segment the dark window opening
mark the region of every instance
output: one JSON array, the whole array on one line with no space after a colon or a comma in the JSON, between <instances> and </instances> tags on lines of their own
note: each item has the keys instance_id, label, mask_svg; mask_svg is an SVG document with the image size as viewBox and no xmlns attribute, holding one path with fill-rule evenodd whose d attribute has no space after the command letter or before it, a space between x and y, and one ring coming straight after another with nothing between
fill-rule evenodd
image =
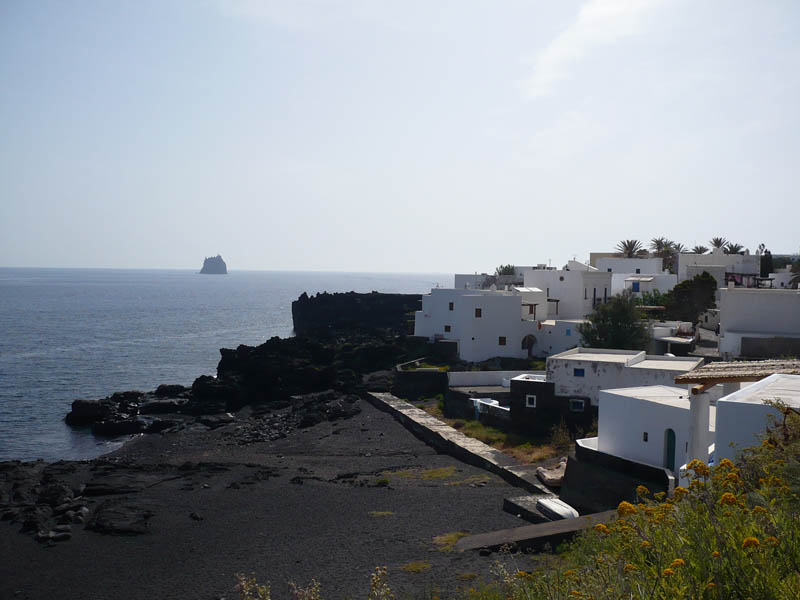
<instances>
[{"instance_id":1,"label":"dark window opening","mask_svg":"<svg viewBox=\"0 0 800 600\"><path fill-rule=\"evenodd\" d=\"M444 327L444 331L446 332L450 332L451 330L451 326L449 325L445 325Z\"/></svg>"},{"instance_id":2,"label":"dark window opening","mask_svg":"<svg viewBox=\"0 0 800 600\"><path fill-rule=\"evenodd\" d=\"M643 440L644 442L648 442L648 432L643 432Z\"/></svg>"},{"instance_id":3,"label":"dark window opening","mask_svg":"<svg viewBox=\"0 0 800 600\"><path fill-rule=\"evenodd\" d=\"M583 377L585 376L585 372L583 368L574 368L573 373L574 377Z\"/></svg>"},{"instance_id":4,"label":"dark window opening","mask_svg":"<svg viewBox=\"0 0 800 600\"><path fill-rule=\"evenodd\" d=\"M449 311L453 311L454 309L454 304L453 302L449 302Z\"/></svg>"},{"instance_id":5,"label":"dark window opening","mask_svg":"<svg viewBox=\"0 0 800 600\"><path fill-rule=\"evenodd\" d=\"M498 344L501 346L505 346L506 344L506 337L504 336L499 336L498 340Z\"/></svg>"},{"instance_id":6,"label":"dark window opening","mask_svg":"<svg viewBox=\"0 0 800 600\"><path fill-rule=\"evenodd\" d=\"M475 318L481 318L482 316L482 309L480 308L476 308L475 311Z\"/></svg>"}]
</instances>

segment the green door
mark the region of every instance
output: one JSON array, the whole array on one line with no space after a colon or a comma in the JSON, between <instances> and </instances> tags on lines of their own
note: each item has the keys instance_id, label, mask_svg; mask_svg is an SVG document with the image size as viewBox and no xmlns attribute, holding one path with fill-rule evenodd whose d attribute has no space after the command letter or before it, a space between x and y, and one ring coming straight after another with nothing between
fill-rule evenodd
<instances>
[{"instance_id":1,"label":"green door","mask_svg":"<svg viewBox=\"0 0 800 600\"><path fill-rule=\"evenodd\" d=\"M664 466L668 469L674 471L675 467L675 449L676 441L675 432L670 428L665 431L665 455Z\"/></svg>"}]
</instances>

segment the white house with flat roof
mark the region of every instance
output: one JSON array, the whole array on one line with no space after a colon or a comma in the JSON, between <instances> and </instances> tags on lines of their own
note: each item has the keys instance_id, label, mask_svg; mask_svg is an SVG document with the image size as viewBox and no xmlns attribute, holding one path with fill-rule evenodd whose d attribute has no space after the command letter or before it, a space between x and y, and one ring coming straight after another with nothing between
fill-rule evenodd
<instances>
[{"instance_id":1,"label":"white house with flat roof","mask_svg":"<svg viewBox=\"0 0 800 600\"><path fill-rule=\"evenodd\" d=\"M674 385L675 377L691 371L703 363L703 358L654 356L648 355L643 351L584 348L575 348L552 356L547 359L547 380L555 383L555 395L589 399L594 406L598 404L601 390L654 385Z\"/></svg>"},{"instance_id":2,"label":"white house with flat roof","mask_svg":"<svg viewBox=\"0 0 800 600\"><path fill-rule=\"evenodd\" d=\"M716 248L711 252L706 254L686 253L678 253L677 269L678 281L684 281L705 270L714 275L710 267L717 267L716 271L723 269L727 276L740 279L739 284L742 277L758 277L760 273L760 255L747 252L743 254L727 254L720 248ZM721 286L726 283L719 282ZM693 268L690 273L689 267Z\"/></svg>"},{"instance_id":3,"label":"white house with flat roof","mask_svg":"<svg viewBox=\"0 0 800 600\"><path fill-rule=\"evenodd\" d=\"M720 324L719 351L725 359L739 357L767 357L798 354L800 350L800 290L774 289L762 289L730 287L720 289L719 317Z\"/></svg>"},{"instance_id":4,"label":"white house with flat roof","mask_svg":"<svg viewBox=\"0 0 800 600\"><path fill-rule=\"evenodd\" d=\"M677 477L679 468L686 463L689 443L691 393L685 388L680 388L673 385L651 385L600 391L600 407L598 417L598 432L596 447L598 451L625 459L668 469ZM711 405L708 438L713 441L715 433L716 409Z\"/></svg>"},{"instance_id":5,"label":"white house with flat roof","mask_svg":"<svg viewBox=\"0 0 800 600\"><path fill-rule=\"evenodd\" d=\"M607 272L602 272L587 265L570 261L570 268L559 270L544 270L536 269L524 272L524 282L526 287L535 287L545 291L548 301L548 314L550 319L584 319L598 304L606 302L611 295L611 274Z\"/></svg>"},{"instance_id":6,"label":"white house with flat roof","mask_svg":"<svg viewBox=\"0 0 800 600\"><path fill-rule=\"evenodd\" d=\"M742 450L760 443L759 435L768 427L770 415L779 418L779 412L766 402L779 401L785 405L800 410L800 375L774 374L726 396L716 402L716 417L717 429L714 460L717 464L723 459L735 460Z\"/></svg>"}]
</instances>

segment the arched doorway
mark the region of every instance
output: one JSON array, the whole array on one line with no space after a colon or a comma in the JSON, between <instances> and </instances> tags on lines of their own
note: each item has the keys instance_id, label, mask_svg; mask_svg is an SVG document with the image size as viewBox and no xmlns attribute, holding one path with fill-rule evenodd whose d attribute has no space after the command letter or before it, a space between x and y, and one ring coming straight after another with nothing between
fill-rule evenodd
<instances>
[{"instance_id":1,"label":"arched doorway","mask_svg":"<svg viewBox=\"0 0 800 600\"><path fill-rule=\"evenodd\" d=\"M527 350L528 359L533 356L533 349L536 343L536 339L534 335L528 334L523 338L521 346L522 350Z\"/></svg>"},{"instance_id":2,"label":"arched doorway","mask_svg":"<svg viewBox=\"0 0 800 600\"><path fill-rule=\"evenodd\" d=\"M674 430L670 428L665 430L664 439L664 467L672 471L675 469L675 454L676 438Z\"/></svg>"}]
</instances>

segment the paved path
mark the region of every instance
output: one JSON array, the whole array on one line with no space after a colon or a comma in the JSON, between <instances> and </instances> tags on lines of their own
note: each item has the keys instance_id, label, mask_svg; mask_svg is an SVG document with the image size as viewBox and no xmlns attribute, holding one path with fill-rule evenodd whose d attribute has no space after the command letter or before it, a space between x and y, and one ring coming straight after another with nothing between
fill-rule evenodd
<instances>
[{"instance_id":1,"label":"paved path","mask_svg":"<svg viewBox=\"0 0 800 600\"><path fill-rule=\"evenodd\" d=\"M422 410L391 394L374 392L369 394L368 400L376 407L391 414L415 435L439 451L453 456L467 463L487 470L499 476L512 485L525 489L530 492L550 496L554 495L536 478L536 465L528 465L476 439L469 437Z\"/></svg>"}]
</instances>

